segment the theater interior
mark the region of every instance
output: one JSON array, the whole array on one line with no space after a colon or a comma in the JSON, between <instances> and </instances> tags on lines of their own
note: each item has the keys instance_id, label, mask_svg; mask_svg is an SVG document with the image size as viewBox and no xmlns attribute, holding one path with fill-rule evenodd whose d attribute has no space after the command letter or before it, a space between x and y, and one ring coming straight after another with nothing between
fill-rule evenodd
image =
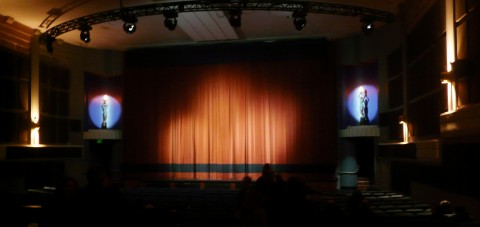
<instances>
[{"instance_id":1,"label":"theater interior","mask_svg":"<svg viewBox=\"0 0 480 227\"><path fill-rule=\"evenodd\" d=\"M367 0L293 1L261 0L175 1L144 0L104 1L78 0L26 0L0 4L0 142L0 207L6 212L0 226L282 226L286 225L304 226L312 223L367 224L379 226L480 226L480 188L477 163L480 159L480 2L473 0Z\"/></svg>"}]
</instances>

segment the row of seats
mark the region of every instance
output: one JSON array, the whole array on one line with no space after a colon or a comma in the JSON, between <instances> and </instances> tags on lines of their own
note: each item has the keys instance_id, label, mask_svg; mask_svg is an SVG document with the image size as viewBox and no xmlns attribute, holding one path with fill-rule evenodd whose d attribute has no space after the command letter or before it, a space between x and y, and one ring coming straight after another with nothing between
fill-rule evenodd
<instances>
[{"instance_id":1,"label":"row of seats","mask_svg":"<svg viewBox=\"0 0 480 227\"><path fill-rule=\"evenodd\" d=\"M235 207L237 203L237 196L238 190L218 189L202 189L180 188L171 189L169 188L140 188L138 189L125 189L121 190L122 196L130 207L134 208L145 222L162 224L164 226L202 226L206 225L211 226L231 226L234 221ZM161 219L157 218L160 216L164 217Z\"/></svg>"},{"instance_id":2,"label":"row of seats","mask_svg":"<svg viewBox=\"0 0 480 227\"><path fill-rule=\"evenodd\" d=\"M238 190L218 189L191 189L147 188L133 189L122 190L122 195L131 206L143 209L151 209L164 214L168 214L169 218L179 226L197 225L202 222L212 225L224 226L228 223L233 223L237 199ZM431 205L417 202L410 198L399 193L388 191L363 191L362 194L368 200L370 207L375 215L384 223L395 223L414 222L416 223L431 222L432 212ZM307 198L310 203L314 205L312 213L320 216L325 213L333 200L341 215L345 211L351 191L338 191L336 192L321 192L309 194Z\"/></svg>"},{"instance_id":3,"label":"row of seats","mask_svg":"<svg viewBox=\"0 0 480 227\"><path fill-rule=\"evenodd\" d=\"M190 188L163 188L150 187L146 188L126 188L119 190L127 208L127 210L117 216L125 221L126 226L190 226L208 226L212 227L235 226L239 189L220 189L210 188L206 189ZM432 205L419 202L403 194L390 191L370 190L361 191L363 197L367 200L372 213L382 226L433 226L460 226L448 219L439 219L433 216ZM333 204L338 214L327 218L336 218L340 221L344 217L352 191L346 190L327 192L309 191L307 198L309 205L311 220L331 215ZM22 213L32 217L31 220L35 220L39 217L44 217L40 209L27 208L23 210L14 210L18 214Z\"/></svg>"},{"instance_id":4,"label":"row of seats","mask_svg":"<svg viewBox=\"0 0 480 227\"><path fill-rule=\"evenodd\" d=\"M459 223L458 221L451 218L447 215L436 216L433 209L434 205L424 203L417 201L406 195L393 191L371 190L362 190L361 193L368 205L377 223L381 226L454 226L478 226L478 222ZM310 200L314 202L318 214L324 213L331 214L328 209L332 209L332 203L341 214L346 214L346 211L349 198L352 194L353 190L342 190L333 192L319 192L310 196Z\"/></svg>"}]
</instances>

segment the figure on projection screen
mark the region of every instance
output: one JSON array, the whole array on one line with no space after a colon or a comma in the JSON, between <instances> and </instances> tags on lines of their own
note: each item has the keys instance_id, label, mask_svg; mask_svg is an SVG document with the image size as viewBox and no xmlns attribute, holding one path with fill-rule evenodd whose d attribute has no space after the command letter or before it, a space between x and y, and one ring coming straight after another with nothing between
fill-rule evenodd
<instances>
[{"instance_id":1,"label":"figure on projection screen","mask_svg":"<svg viewBox=\"0 0 480 227\"><path fill-rule=\"evenodd\" d=\"M361 117L360 118L360 125L365 125L369 124L368 109L368 105L369 99L367 95L367 91L366 89L362 87L360 90L359 96L359 104Z\"/></svg>"}]
</instances>

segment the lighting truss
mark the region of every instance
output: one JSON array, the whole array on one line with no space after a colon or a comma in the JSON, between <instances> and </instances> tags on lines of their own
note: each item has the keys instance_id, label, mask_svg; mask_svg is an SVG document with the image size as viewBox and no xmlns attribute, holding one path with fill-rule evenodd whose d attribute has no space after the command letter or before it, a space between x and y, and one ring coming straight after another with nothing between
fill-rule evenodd
<instances>
[{"instance_id":1,"label":"lighting truss","mask_svg":"<svg viewBox=\"0 0 480 227\"><path fill-rule=\"evenodd\" d=\"M379 21L387 23L394 21L394 14L379 10L368 8L341 4L309 1L304 1L256 0L213 0L211 1L183 1L160 3L127 7L106 11L88 15L59 24L45 31L40 37L41 41L51 39L73 30L78 30L82 23L86 22L90 25L98 24L111 21L120 20L126 16L138 17L163 14L172 10L179 13L186 12L211 11L225 11L237 9L244 10L281 11L290 11L292 12L301 10L307 13L330 14L355 17L368 18L373 21Z\"/></svg>"}]
</instances>

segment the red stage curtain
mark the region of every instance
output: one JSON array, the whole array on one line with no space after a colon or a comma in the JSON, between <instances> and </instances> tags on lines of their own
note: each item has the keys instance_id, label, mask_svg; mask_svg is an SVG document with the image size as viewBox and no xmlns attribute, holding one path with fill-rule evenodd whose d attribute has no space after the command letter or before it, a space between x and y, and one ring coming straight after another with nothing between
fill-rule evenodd
<instances>
[{"instance_id":1,"label":"red stage curtain","mask_svg":"<svg viewBox=\"0 0 480 227\"><path fill-rule=\"evenodd\" d=\"M137 165L166 166L167 170L159 171L153 175L167 178L210 179L240 179L247 174L257 176L249 166L270 163L274 165L310 165L335 163L336 147L336 86L334 76L328 75L328 71L319 67L320 63L312 61L247 62L210 65L168 66L152 69L135 69L127 72L125 76L124 130L125 163Z\"/></svg>"}]
</instances>

